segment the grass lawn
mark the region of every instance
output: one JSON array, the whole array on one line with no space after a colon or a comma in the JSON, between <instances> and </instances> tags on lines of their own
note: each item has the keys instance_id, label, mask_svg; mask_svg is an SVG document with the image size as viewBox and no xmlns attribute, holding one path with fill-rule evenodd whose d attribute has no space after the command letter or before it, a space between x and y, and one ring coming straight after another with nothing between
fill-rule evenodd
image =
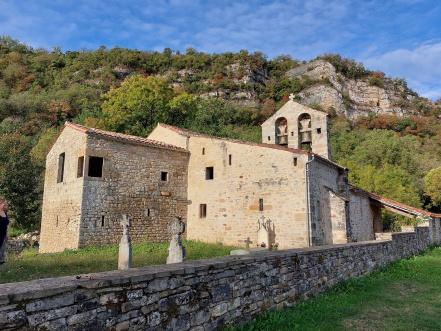
<instances>
[{"instance_id":1,"label":"grass lawn","mask_svg":"<svg viewBox=\"0 0 441 331\"><path fill-rule=\"evenodd\" d=\"M0 283L6 283L32 280L36 279L89 273L112 270L118 269L118 257L119 245L114 246L100 247L91 247L73 251L69 250L60 253L50 254L38 254L38 250L33 248L26 249L19 255L7 254L5 267L0 270ZM151 265L165 264L168 253L167 249L170 243L151 244L146 242L139 244L132 244L132 268L141 267ZM186 249L186 260L194 260L226 256L230 251L239 247L227 246L219 244L209 244L200 242L183 240L183 244Z\"/></svg>"},{"instance_id":2,"label":"grass lawn","mask_svg":"<svg viewBox=\"0 0 441 331\"><path fill-rule=\"evenodd\" d=\"M394 263L382 270L361 278L338 285L330 290L326 294L280 311L263 314L254 322L238 328L236 330L327 330L441 330L441 248L427 249L424 254Z\"/></svg>"}]
</instances>

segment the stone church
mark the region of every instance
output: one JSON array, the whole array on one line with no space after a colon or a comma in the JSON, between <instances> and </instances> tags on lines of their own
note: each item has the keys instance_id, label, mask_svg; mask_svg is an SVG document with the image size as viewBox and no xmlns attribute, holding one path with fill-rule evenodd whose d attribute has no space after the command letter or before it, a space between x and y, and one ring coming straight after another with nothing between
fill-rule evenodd
<instances>
[{"instance_id":1,"label":"stone church","mask_svg":"<svg viewBox=\"0 0 441 331\"><path fill-rule=\"evenodd\" d=\"M309 108L290 100L262 125L262 144L206 135L160 123L147 138L112 132L66 123L47 153L41 234L40 253L53 252L84 247L89 245L118 244L122 231L120 221L125 213L132 218L131 236L133 241L159 242L168 240L167 225L175 216L180 216L187 224L186 239L253 247L260 243L257 234L259 227L264 227L269 234L268 245L276 241L281 249L343 243L375 239L375 234L382 231L381 209L385 208L403 215L422 217L428 220L438 219L430 224L439 227L439 215L411 207L365 191L348 184L347 169L331 161L328 117L326 113Z\"/></svg>"}]
</instances>

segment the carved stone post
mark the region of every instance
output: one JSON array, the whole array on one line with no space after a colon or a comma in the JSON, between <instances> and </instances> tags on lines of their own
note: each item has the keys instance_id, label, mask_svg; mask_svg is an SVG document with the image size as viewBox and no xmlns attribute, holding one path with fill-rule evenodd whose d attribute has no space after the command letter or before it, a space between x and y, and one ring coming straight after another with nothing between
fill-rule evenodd
<instances>
[{"instance_id":1,"label":"carved stone post","mask_svg":"<svg viewBox=\"0 0 441 331\"><path fill-rule=\"evenodd\" d=\"M123 270L130 269L132 264L132 253L131 240L129 234L129 228L131 225L131 220L128 215L123 215L123 218L120 224L123 226L123 232L119 247L118 270Z\"/></svg>"},{"instance_id":2,"label":"carved stone post","mask_svg":"<svg viewBox=\"0 0 441 331\"><path fill-rule=\"evenodd\" d=\"M185 232L185 224L179 217L175 217L172 222L168 223L168 231L172 236L170 244L168 248L169 254L166 262L167 264L185 262L185 248L182 244L181 240L180 235Z\"/></svg>"}]
</instances>

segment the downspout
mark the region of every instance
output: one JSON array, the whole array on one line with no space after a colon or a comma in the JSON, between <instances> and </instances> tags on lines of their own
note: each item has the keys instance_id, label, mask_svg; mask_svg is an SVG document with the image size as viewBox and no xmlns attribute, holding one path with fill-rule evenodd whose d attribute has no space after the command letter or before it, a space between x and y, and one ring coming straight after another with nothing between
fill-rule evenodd
<instances>
[{"instance_id":1,"label":"downspout","mask_svg":"<svg viewBox=\"0 0 441 331\"><path fill-rule=\"evenodd\" d=\"M306 206L306 217L307 237L307 243L308 247L311 247L311 243L310 224L311 215L309 199L309 164L313 162L314 160L314 156L313 154L311 159L305 163L305 186ZM308 160L311 156L312 155L308 153Z\"/></svg>"}]
</instances>

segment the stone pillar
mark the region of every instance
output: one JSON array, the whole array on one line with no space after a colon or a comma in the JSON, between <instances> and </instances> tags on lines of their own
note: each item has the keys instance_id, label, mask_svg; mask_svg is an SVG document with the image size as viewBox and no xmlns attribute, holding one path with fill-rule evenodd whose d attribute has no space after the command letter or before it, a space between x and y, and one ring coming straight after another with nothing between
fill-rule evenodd
<instances>
[{"instance_id":1,"label":"stone pillar","mask_svg":"<svg viewBox=\"0 0 441 331\"><path fill-rule=\"evenodd\" d=\"M123 215L123 218L120 224L123 226L123 232L119 247L118 270L123 270L130 269L132 264L132 253L131 240L129 234L129 228L131 225L131 220L128 215Z\"/></svg>"},{"instance_id":2,"label":"stone pillar","mask_svg":"<svg viewBox=\"0 0 441 331\"><path fill-rule=\"evenodd\" d=\"M438 246L441 242L439 241L441 240L440 235L440 218L433 218L431 217L429 221L429 244Z\"/></svg>"},{"instance_id":3,"label":"stone pillar","mask_svg":"<svg viewBox=\"0 0 441 331\"><path fill-rule=\"evenodd\" d=\"M180 235L185 232L185 224L179 217L175 217L172 222L168 223L168 231L172 236L170 244L168 248L169 254L166 262L167 264L185 262L185 248L182 244L181 240Z\"/></svg>"}]
</instances>

